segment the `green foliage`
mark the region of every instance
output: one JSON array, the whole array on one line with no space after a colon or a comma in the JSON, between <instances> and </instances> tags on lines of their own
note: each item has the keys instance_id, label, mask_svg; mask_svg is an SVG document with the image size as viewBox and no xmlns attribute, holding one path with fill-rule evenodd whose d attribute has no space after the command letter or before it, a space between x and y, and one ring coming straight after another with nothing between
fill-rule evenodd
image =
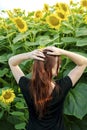
<instances>
[{"instance_id":1,"label":"green foliage","mask_svg":"<svg viewBox=\"0 0 87 130\"><path fill-rule=\"evenodd\" d=\"M85 83L78 83L75 87L75 88L71 90L66 99L64 113L68 115L72 115L80 119L82 119L87 113L87 108L86 110L87 106L87 102L86 98L87 92L86 94L87 90L87 84Z\"/></svg>"},{"instance_id":2,"label":"green foliage","mask_svg":"<svg viewBox=\"0 0 87 130\"><path fill-rule=\"evenodd\" d=\"M8 65L8 59L12 56L16 54L32 51L32 50L47 46L54 45L61 48L78 53L87 57L87 25L84 21L84 15L87 15L87 11L84 10L84 13L81 14L79 13L80 9L77 5L78 4L72 4L70 8L70 14L67 21L65 21L61 22L61 24L60 28L56 30L51 28L47 25L45 17L50 14L46 13L44 17L38 21L34 18L34 12L31 12L26 16L24 11L20 10L16 10L19 12L14 13L13 16L14 17L22 16L25 21L26 21L28 28L24 33L19 32L18 29L10 18L0 18L0 71L0 95L3 88L13 88L16 95L16 97L14 101L9 105L4 104L0 101L0 130L10 129L13 130L19 130L24 129L26 124L29 117L26 104L21 93L19 88L15 81L10 69ZM66 100L64 105L65 123L66 121L67 130L86 130L87 128L87 115L86 117L87 111L87 93L86 95L87 89L87 69L86 69L83 75L77 84L76 84L75 88L70 91L66 98ZM75 66L69 59L63 56L62 59L62 66L59 75L58 79L59 78L68 74L71 69ZM32 61L24 61L20 66L24 72L26 76L31 76L31 71ZM52 12L54 10L51 10L51 14ZM4 126L4 122L6 123ZM6 13L5 10L4 13ZM51 9L53 8L52 6Z\"/></svg>"}]
</instances>

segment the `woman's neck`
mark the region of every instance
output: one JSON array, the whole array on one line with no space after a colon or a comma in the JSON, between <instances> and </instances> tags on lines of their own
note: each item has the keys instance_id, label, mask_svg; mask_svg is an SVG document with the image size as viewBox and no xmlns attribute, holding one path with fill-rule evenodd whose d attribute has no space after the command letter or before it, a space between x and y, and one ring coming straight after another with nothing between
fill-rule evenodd
<instances>
[{"instance_id":1,"label":"woman's neck","mask_svg":"<svg viewBox=\"0 0 87 130\"><path fill-rule=\"evenodd\" d=\"M55 87L55 82L53 81L51 81L51 86L49 92L49 94L51 94Z\"/></svg>"}]
</instances>

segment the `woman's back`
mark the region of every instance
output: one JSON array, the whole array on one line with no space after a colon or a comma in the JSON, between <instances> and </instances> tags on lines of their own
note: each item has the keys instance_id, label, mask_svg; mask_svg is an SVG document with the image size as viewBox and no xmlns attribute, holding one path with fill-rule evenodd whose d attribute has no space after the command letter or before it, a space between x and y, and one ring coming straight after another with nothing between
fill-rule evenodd
<instances>
[{"instance_id":1,"label":"woman's back","mask_svg":"<svg viewBox=\"0 0 87 130\"><path fill-rule=\"evenodd\" d=\"M41 118L38 117L38 113L36 111L33 99L32 100L31 95L29 91L29 87L32 87L30 86L31 84L31 80L23 76L24 77L21 77L19 81L19 85L20 87L26 102L28 106L29 114L29 121L27 126L27 130L54 130L52 129L57 130L64 130L64 124L62 115L63 107L63 103L66 95L72 86L72 83L69 77L67 75L65 78L58 80L56 80L56 85L51 94L52 98L52 99L47 102L46 111L45 115ZM57 91L57 87L60 86L59 92Z\"/></svg>"}]
</instances>

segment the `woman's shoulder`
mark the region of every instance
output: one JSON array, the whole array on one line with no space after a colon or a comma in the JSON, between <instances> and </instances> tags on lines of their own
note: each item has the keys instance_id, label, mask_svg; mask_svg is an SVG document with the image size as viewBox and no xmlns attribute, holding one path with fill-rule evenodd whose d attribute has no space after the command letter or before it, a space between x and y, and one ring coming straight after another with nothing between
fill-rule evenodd
<instances>
[{"instance_id":1,"label":"woman's shoulder","mask_svg":"<svg viewBox=\"0 0 87 130\"><path fill-rule=\"evenodd\" d=\"M71 87L72 89L72 82L69 76L66 76L61 78L56 80L56 82L60 87L61 88L63 89L61 90L68 91Z\"/></svg>"},{"instance_id":2,"label":"woman's shoulder","mask_svg":"<svg viewBox=\"0 0 87 130\"><path fill-rule=\"evenodd\" d=\"M31 79L25 76L21 76L23 77L20 77L19 82L20 83L18 83L20 87L23 87L29 85L31 81Z\"/></svg>"},{"instance_id":3,"label":"woman's shoulder","mask_svg":"<svg viewBox=\"0 0 87 130\"><path fill-rule=\"evenodd\" d=\"M66 84L70 84L72 87L72 82L69 76L64 76L66 77L61 77L60 79L56 79L56 83L64 85Z\"/></svg>"}]
</instances>

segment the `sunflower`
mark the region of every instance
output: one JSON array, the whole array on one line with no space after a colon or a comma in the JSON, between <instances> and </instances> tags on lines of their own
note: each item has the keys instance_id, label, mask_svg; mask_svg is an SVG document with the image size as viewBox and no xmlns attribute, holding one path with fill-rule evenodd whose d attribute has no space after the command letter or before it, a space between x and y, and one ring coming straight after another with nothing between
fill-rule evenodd
<instances>
[{"instance_id":1,"label":"sunflower","mask_svg":"<svg viewBox=\"0 0 87 130\"><path fill-rule=\"evenodd\" d=\"M13 102L13 101L15 97L14 91L12 89L8 89L6 90L2 90L2 96L1 94L0 99L3 103L8 104L12 102Z\"/></svg>"},{"instance_id":2,"label":"sunflower","mask_svg":"<svg viewBox=\"0 0 87 130\"><path fill-rule=\"evenodd\" d=\"M54 6L55 9L59 9L60 7L59 3L57 2Z\"/></svg>"},{"instance_id":3,"label":"sunflower","mask_svg":"<svg viewBox=\"0 0 87 130\"><path fill-rule=\"evenodd\" d=\"M56 13L59 19L63 20L67 20L67 15L61 10L57 10Z\"/></svg>"},{"instance_id":4,"label":"sunflower","mask_svg":"<svg viewBox=\"0 0 87 130\"><path fill-rule=\"evenodd\" d=\"M69 4L72 5L73 5L73 0L70 0Z\"/></svg>"},{"instance_id":5,"label":"sunflower","mask_svg":"<svg viewBox=\"0 0 87 130\"><path fill-rule=\"evenodd\" d=\"M15 14L20 14L21 13L21 9L19 8L14 8L13 11Z\"/></svg>"},{"instance_id":6,"label":"sunflower","mask_svg":"<svg viewBox=\"0 0 87 130\"><path fill-rule=\"evenodd\" d=\"M42 11L38 10L34 13L35 18L38 19L42 18L43 14L42 15Z\"/></svg>"},{"instance_id":7,"label":"sunflower","mask_svg":"<svg viewBox=\"0 0 87 130\"><path fill-rule=\"evenodd\" d=\"M24 32L28 29L27 26L26 22L20 17L19 16L15 18L13 18L13 22L15 23L17 27L20 32Z\"/></svg>"},{"instance_id":8,"label":"sunflower","mask_svg":"<svg viewBox=\"0 0 87 130\"><path fill-rule=\"evenodd\" d=\"M69 14L69 8L67 4L62 2L58 5L61 7L59 8L63 10L65 14Z\"/></svg>"},{"instance_id":9,"label":"sunflower","mask_svg":"<svg viewBox=\"0 0 87 130\"><path fill-rule=\"evenodd\" d=\"M49 12L49 5L48 4L44 4L43 11L45 12Z\"/></svg>"},{"instance_id":10,"label":"sunflower","mask_svg":"<svg viewBox=\"0 0 87 130\"><path fill-rule=\"evenodd\" d=\"M4 19L0 19L0 28L2 28L6 30L10 28L9 27Z\"/></svg>"},{"instance_id":11,"label":"sunflower","mask_svg":"<svg viewBox=\"0 0 87 130\"><path fill-rule=\"evenodd\" d=\"M81 0L81 6L87 8L87 0Z\"/></svg>"},{"instance_id":12,"label":"sunflower","mask_svg":"<svg viewBox=\"0 0 87 130\"><path fill-rule=\"evenodd\" d=\"M53 28L58 29L60 26L60 20L56 14L52 14L48 16L46 20L50 27Z\"/></svg>"},{"instance_id":13,"label":"sunflower","mask_svg":"<svg viewBox=\"0 0 87 130\"><path fill-rule=\"evenodd\" d=\"M11 10L8 10L6 11L9 17L9 18L13 18L13 12L12 14Z\"/></svg>"}]
</instances>

